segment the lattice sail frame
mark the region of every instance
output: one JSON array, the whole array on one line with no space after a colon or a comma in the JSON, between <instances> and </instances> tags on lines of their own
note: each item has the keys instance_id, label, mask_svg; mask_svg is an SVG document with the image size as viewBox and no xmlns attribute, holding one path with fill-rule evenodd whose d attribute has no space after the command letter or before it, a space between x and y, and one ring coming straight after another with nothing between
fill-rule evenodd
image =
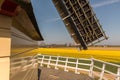
<instances>
[{"instance_id":1,"label":"lattice sail frame","mask_svg":"<svg viewBox=\"0 0 120 80\"><path fill-rule=\"evenodd\" d=\"M107 39L107 37L104 32L93 11L90 5L88 0L52 0L57 10L63 21L71 36L73 38L77 45L79 45L80 48L87 49L87 46L92 45L105 39Z\"/></svg>"}]
</instances>

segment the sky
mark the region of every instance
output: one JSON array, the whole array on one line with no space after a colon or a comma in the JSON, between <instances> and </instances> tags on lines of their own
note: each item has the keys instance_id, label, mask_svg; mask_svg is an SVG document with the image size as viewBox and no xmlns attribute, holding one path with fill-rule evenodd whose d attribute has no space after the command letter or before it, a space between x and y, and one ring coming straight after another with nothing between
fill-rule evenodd
<instances>
[{"instance_id":1,"label":"sky","mask_svg":"<svg viewBox=\"0 0 120 80\"><path fill-rule=\"evenodd\" d=\"M44 39L44 42L48 44L61 44L70 43L74 43L73 39L70 36L66 28L57 11L55 7L52 2L52 0L31 0L33 5L34 10L38 25L39 25L39 28ZM110 39L101 42L98 44L107 45L120 45L120 0L89 0L92 7L99 21L102 26L102 27L106 34L109 38Z\"/></svg>"}]
</instances>

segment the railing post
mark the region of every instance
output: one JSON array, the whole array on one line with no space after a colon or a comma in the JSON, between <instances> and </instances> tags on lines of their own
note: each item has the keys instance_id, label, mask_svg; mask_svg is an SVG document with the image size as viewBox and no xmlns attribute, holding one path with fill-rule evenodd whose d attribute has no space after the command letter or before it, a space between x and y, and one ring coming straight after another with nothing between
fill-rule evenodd
<instances>
[{"instance_id":1,"label":"railing post","mask_svg":"<svg viewBox=\"0 0 120 80\"><path fill-rule=\"evenodd\" d=\"M101 72L99 80L102 80L103 78L104 73L106 64L104 63L103 62L102 71L103 72Z\"/></svg>"},{"instance_id":2,"label":"railing post","mask_svg":"<svg viewBox=\"0 0 120 80\"><path fill-rule=\"evenodd\" d=\"M50 67L51 56L50 55L48 63L47 68L51 68Z\"/></svg>"},{"instance_id":3,"label":"railing post","mask_svg":"<svg viewBox=\"0 0 120 80\"><path fill-rule=\"evenodd\" d=\"M55 65L55 69L59 70L58 69L57 65L58 67L59 56L57 56L56 64Z\"/></svg>"},{"instance_id":4,"label":"railing post","mask_svg":"<svg viewBox=\"0 0 120 80\"><path fill-rule=\"evenodd\" d=\"M118 67L117 74L116 80L120 80L120 67Z\"/></svg>"},{"instance_id":5,"label":"railing post","mask_svg":"<svg viewBox=\"0 0 120 80\"><path fill-rule=\"evenodd\" d=\"M65 63L64 71L68 72L67 67L68 62L68 58L67 56Z\"/></svg>"},{"instance_id":6,"label":"railing post","mask_svg":"<svg viewBox=\"0 0 120 80\"><path fill-rule=\"evenodd\" d=\"M89 76L93 78L94 77L93 74L94 63L94 59L92 58L91 57L91 62L90 67Z\"/></svg>"},{"instance_id":7,"label":"railing post","mask_svg":"<svg viewBox=\"0 0 120 80\"><path fill-rule=\"evenodd\" d=\"M40 66L43 66L44 56L45 55L41 55L43 56L41 61Z\"/></svg>"},{"instance_id":8,"label":"railing post","mask_svg":"<svg viewBox=\"0 0 120 80\"><path fill-rule=\"evenodd\" d=\"M76 74L80 74L78 71L78 67L79 59L77 59L76 64L75 72Z\"/></svg>"}]
</instances>

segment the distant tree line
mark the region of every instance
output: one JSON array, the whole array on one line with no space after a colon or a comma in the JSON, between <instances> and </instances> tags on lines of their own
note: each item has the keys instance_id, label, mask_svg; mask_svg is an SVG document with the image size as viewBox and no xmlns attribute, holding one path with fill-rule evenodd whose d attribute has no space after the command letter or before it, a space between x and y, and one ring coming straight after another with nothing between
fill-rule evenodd
<instances>
[{"instance_id":1,"label":"distant tree line","mask_svg":"<svg viewBox=\"0 0 120 80\"><path fill-rule=\"evenodd\" d=\"M39 47L54 48L55 47L79 47L79 46L71 43L59 44L46 44L45 42L41 42L40 44L39 42ZM91 47L120 47L120 45L90 45L92 46L88 46Z\"/></svg>"}]
</instances>

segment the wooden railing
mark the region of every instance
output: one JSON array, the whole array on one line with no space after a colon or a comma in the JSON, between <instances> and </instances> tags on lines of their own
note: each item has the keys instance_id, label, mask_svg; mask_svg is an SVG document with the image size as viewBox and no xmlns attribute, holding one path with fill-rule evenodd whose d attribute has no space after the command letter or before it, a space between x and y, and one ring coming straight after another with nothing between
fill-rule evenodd
<instances>
[{"instance_id":1,"label":"wooden railing","mask_svg":"<svg viewBox=\"0 0 120 80\"><path fill-rule=\"evenodd\" d=\"M24 57L17 59L19 58L13 59L11 61L11 73L14 77L14 73L17 72L17 74L22 67L22 69L26 69L27 66L28 68L28 66L37 64L37 65L45 67L57 69L61 69L65 71L73 71L77 74L84 73L89 75L90 77L97 78L97 80L120 80L120 65L115 64L106 62L92 58L90 59L79 58L65 57L59 56L43 55L39 54L33 57L29 56L30 57ZM16 69L18 70L14 72L15 69Z\"/></svg>"},{"instance_id":2,"label":"wooden railing","mask_svg":"<svg viewBox=\"0 0 120 80\"><path fill-rule=\"evenodd\" d=\"M66 57L59 56L43 55L38 55L38 62L40 66L45 66L49 68L62 69L65 71L73 71L77 74L84 73L82 72L86 73L91 77L96 78L97 76L97 79L102 80L120 80L120 65L115 64L106 62L92 58L90 59L79 58L77 59L78 58Z\"/></svg>"}]
</instances>

